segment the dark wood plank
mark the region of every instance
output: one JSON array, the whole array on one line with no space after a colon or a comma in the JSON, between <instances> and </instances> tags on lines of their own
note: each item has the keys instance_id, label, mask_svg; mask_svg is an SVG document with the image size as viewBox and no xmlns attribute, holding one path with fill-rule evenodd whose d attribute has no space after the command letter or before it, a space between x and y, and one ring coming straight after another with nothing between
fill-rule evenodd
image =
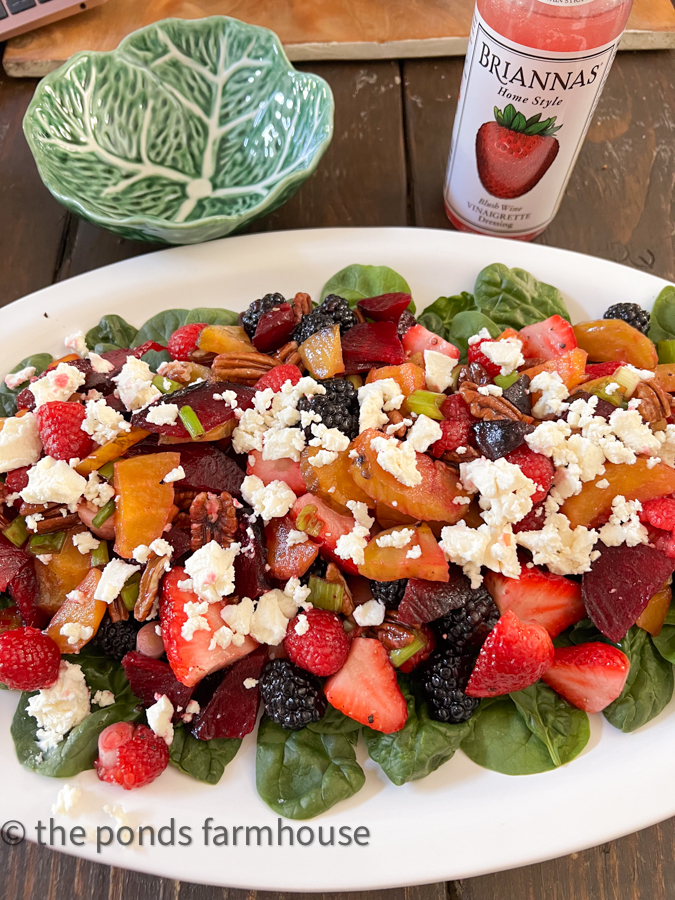
<instances>
[{"instance_id":1,"label":"dark wood plank","mask_svg":"<svg viewBox=\"0 0 675 900\"><path fill-rule=\"evenodd\" d=\"M538 241L632 265L667 278L675 278L675 252L672 222L672 192L675 179L675 157L671 151L675 136L675 122L669 112L675 107L675 52L620 53L610 76L557 217ZM415 224L430 227L450 227L442 207L442 187L463 61L445 60L436 62L412 61L404 64L406 133L412 182Z\"/></svg>"},{"instance_id":2,"label":"dark wood plank","mask_svg":"<svg viewBox=\"0 0 675 900\"><path fill-rule=\"evenodd\" d=\"M21 128L22 119L34 91L35 81L18 82L9 78L0 69L0 244L3 261L0 280L0 306L26 294L49 285L52 281L61 251L62 237L68 214L51 196L41 181Z\"/></svg>"},{"instance_id":3,"label":"dark wood plank","mask_svg":"<svg viewBox=\"0 0 675 900\"><path fill-rule=\"evenodd\" d=\"M327 63L305 64L297 68L318 73L328 81L335 95L336 109L334 138L316 172L285 206L250 226L252 232L314 227L384 225L406 225L406 177L399 64L392 62L376 63ZM60 279L157 248L158 245L127 241L78 219L69 241L59 275Z\"/></svg>"}]
</instances>

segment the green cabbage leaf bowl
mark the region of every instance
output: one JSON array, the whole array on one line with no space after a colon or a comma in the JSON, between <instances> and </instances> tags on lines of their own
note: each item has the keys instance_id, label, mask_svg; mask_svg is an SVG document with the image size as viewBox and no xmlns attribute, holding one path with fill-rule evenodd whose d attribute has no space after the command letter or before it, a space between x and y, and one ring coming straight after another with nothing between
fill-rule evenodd
<instances>
[{"instance_id":1,"label":"green cabbage leaf bowl","mask_svg":"<svg viewBox=\"0 0 675 900\"><path fill-rule=\"evenodd\" d=\"M177 244L195 243L228 235L283 204L313 172L332 137L334 102L328 83L316 75L297 71L289 62L276 34L266 29L221 16L195 20L166 19L132 33L112 52L80 52L39 83L22 125L43 182L65 207L95 224L126 237Z\"/></svg>"}]
</instances>

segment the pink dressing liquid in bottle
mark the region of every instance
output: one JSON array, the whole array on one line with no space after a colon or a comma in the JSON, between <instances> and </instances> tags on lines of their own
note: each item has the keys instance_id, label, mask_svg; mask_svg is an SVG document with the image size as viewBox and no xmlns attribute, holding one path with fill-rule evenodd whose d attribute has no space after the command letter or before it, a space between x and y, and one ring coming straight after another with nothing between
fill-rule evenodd
<instances>
[{"instance_id":1,"label":"pink dressing liquid in bottle","mask_svg":"<svg viewBox=\"0 0 675 900\"><path fill-rule=\"evenodd\" d=\"M447 215L457 230L529 240L541 233L555 216L631 11L632 0L477 0L463 75L443 196Z\"/></svg>"}]
</instances>

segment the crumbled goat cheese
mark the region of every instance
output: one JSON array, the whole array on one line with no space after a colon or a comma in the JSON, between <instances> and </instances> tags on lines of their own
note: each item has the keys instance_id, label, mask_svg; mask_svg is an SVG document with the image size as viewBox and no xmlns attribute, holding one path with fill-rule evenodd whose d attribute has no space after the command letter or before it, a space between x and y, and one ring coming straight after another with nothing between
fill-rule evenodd
<instances>
[{"instance_id":1,"label":"crumbled goat cheese","mask_svg":"<svg viewBox=\"0 0 675 900\"><path fill-rule=\"evenodd\" d=\"M654 455L658 453L661 445L659 440L644 421L637 410L630 410L616 409L609 418L609 422L615 434L622 443L636 454Z\"/></svg>"},{"instance_id":2,"label":"crumbled goat cheese","mask_svg":"<svg viewBox=\"0 0 675 900\"><path fill-rule=\"evenodd\" d=\"M485 566L493 571L502 573L508 577L517 578L520 573L516 541L510 524L500 527L495 527L485 524L476 529L470 528L463 520L456 524L442 528L439 546L448 560L462 567L464 574L470 579L472 588L478 588L482 582L481 566Z\"/></svg>"},{"instance_id":3,"label":"crumbled goat cheese","mask_svg":"<svg viewBox=\"0 0 675 900\"><path fill-rule=\"evenodd\" d=\"M537 490L534 482L523 474L521 468L508 462L503 458L493 461L481 457L468 463L460 463L460 477L465 490L480 492L479 503L483 512L482 517L488 525L499 528L506 524L520 521L532 508L531 495Z\"/></svg>"},{"instance_id":4,"label":"crumbled goat cheese","mask_svg":"<svg viewBox=\"0 0 675 900\"><path fill-rule=\"evenodd\" d=\"M453 371L459 360L452 358L433 350L424 350L425 376L426 386L429 391L443 393L453 382Z\"/></svg>"},{"instance_id":5,"label":"crumbled goat cheese","mask_svg":"<svg viewBox=\"0 0 675 900\"><path fill-rule=\"evenodd\" d=\"M484 396L490 396L501 397L503 393L503 389L496 385L491 384L487 385L478 387L478 393Z\"/></svg>"},{"instance_id":6,"label":"crumbled goat cheese","mask_svg":"<svg viewBox=\"0 0 675 900\"><path fill-rule=\"evenodd\" d=\"M64 346L82 358L86 356L88 352L88 348L86 342L84 332L80 330L68 336L64 340Z\"/></svg>"},{"instance_id":7,"label":"crumbled goat cheese","mask_svg":"<svg viewBox=\"0 0 675 900\"><path fill-rule=\"evenodd\" d=\"M115 696L110 690L98 690L94 695L93 702L101 708L104 708L113 705L115 702Z\"/></svg>"},{"instance_id":8,"label":"crumbled goat cheese","mask_svg":"<svg viewBox=\"0 0 675 900\"><path fill-rule=\"evenodd\" d=\"M186 474L183 467L179 465L166 474L162 480L164 484L168 484L184 479L186 476Z\"/></svg>"},{"instance_id":9,"label":"crumbled goat cheese","mask_svg":"<svg viewBox=\"0 0 675 900\"><path fill-rule=\"evenodd\" d=\"M226 403L233 409L237 407L238 403L238 397L236 392L232 390L228 390L220 394L213 393L213 399L222 401Z\"/></svg>"},{"instance_id":10,"label":"crumbled goat cheese","mask_svg":"<svg viewBox=\"0 0 675 900\"><path fill-rule=\"evenodd\" d=\"M213 651L217 648L226 649L230 646L235 636L231 629L228 626L224 625L214 631L209 646L209 651Z\"/></svg>"},{"instance_id":11,"label":"crumbled goat cheese","mask_svg":"<svg viewBox=\"0 0 675 900\"><path fill-rule=\"evenodd\" d=\"M105 567L94 594L94 599L103 601L110 605L119 595L127 580L134 574L140 570L140 567L126 563L119 559L112 559Z\"/></svg>"},{"instance_id":12,"label":"crumbled goat cheese","mask_svg":"<svg viewBox=\"0 0 675 900\"><path fill-rule=\"evenodd\" d=\"M252 637L260 643L276 646L282 642L286 633L288 620L281 606L288 598L282 591L275 589L265 593L258 598L255 610L251 618L250 632Z\"/></svg>"},{"instance_id":13,"label":"crumbled goat cheese","mask_svg":"<svg viewBox=\"0 0 675 900\"><path fill-rule=\"evenodd\" d=\"M304 543L309 540L308 535L304 532L295 529L291 529L288 534L286 539L286 543L289 548L295 545Z\"/></svg>"},{"instance_id":14,"label":"crumbled goat cheese","mask_svg":"<svg viewBox=\"0 0 675 900\"><path fill-rule=\"evenodd\" d=\"M194 716L198 714L201 710L200 704L194 700L190 700L187 705L184 712L181 716L182 721L187 724L191 722Z\"/></svg>"},{"instance_id":15,"label":"crumbled goat cheese","mask_svg":"<svg viewBox=\"0 0 675 900\"><path fill-rule=\"evenodd\" d=\"M384 534L376 538L376 545L382 548L391 547L399 549L407 546L410 542L414 534L414 530L410 528L403 528L403 529Z\"/></svg>"},{"instance_id":16,"label":"crumbled goat cheese","mask_svg":"<svg viewBox=\"0 0 675 900\"><path fill-rule=\"evenodd\" d=\"M115 492L114 487L98 475L98 472L92 471L89 475L84 491L84 498L100 508L104 506L114 496Z\"/></svg>"},{"instance_id":17,"label":"crumbled goat cheese","mask_svg":"<svg viewBox=\"0 0 675 900\"><path fill-rule=\"evenodd\" d=\"M610 482L606 479L602 478L600 481L596 482L596 487L600 489L606 489L610 486Z\"/></svg>"},{"instance_id":18,"label":"crumbled goat cheese","mask_svg":"<svg viewBox=\"0 0 675 900\"><path fill-rule=\"evenodd\" d=\"M90 695L81 666L61 661L57 682L51 687L42 689L35 695L29 698L26 710L28 714L36 719L38 727L36 736L39 749L44 753L62 741L65 735L84 720L90 713Z\"/></svg>"},{"instance_id":19,"label":"crumbled goat cheese","mask_svg":"<svg viewBox=\"0 0 675 900\"><path fill-rule=\"evenodd\" d=\"M209 603L205 600L196 602L188 601L184 604L183 610L187 617L181 628L181 635L185 641L191 641L195 633L200 630L211 631L211 628L205 615L208 611ZM181 581L178 584L179 589L185 589L180 587Z\"/></svg>"},{"instance_id":20,"label":"crumbled goat cheese","mask_svg":"<svg viewBox=\"0 0 675 900\"><path fill-rule=\"evenodd\" d=\"M4 473L23 466L32 466L39 460L42 449L42 445L39 435L36 417L31 413L27 413L25 416L6 418L0 431L0 473Z\"/></svg>"},{"instance_id":21,"label":"crumbled goat cheese","mask_svg":"<svg viewBox=\"0 0 675 900\"><path fill-rule=\"evenodd\" d=\"M27 530L31 531L36 532L38 524L40 521L44 520L44 516L40 513L36 513L32 515L27 515L25 518L25 523Z\"/></svg>"},{"instance_id":22,"label":"crumbled goat cheese","mask_svg":"<svg viewBox=\"0 0 675 900\"><path fill-rule=\"evenodd\" d=\"M81 788L67 784L65 784L59 791L55 802L50 809L54 815L71 816L83 793Z\"/></svg>"},{"instance_id":23,"label":"crumbled goat cheese","mask_svg":"<svg viewBox=\"0 0 675 900\"><path fill-rule=\"evenodd\" d=\"M624 543L630 547L649 542L649 536L646 528L641 524L638 514L643 507L639 500L631 501L627 500L623 495L616 495L612 502L612 512L607 523L599 529L599 539L607 546L619 546Z\"/></svg>"},{"instance_id":24,"label":"crumbled goat cheese","mask_svg":"<svg viewBox=\"0 0 675 900\"><path fill-rule=\"evenodd\" d=\"M73 513L87 486L87 481L75 471L63 460L57 460L47 455L28 471L28 485L19 493L26 503L37 504L45 504L49 503L66 504Z\"/></svg>"},{"instance_id":25,"label":"crumbled goat cheese","mask_svg":"<svg viewBox=\"0 0 675 900\"><path fill-rule=\"evenodd\" d=\"M383 603L375 599L371 599L355 608L353 614L354 619L358 625L363 627L380 625L384 620L386 609Z\"/></svg>"},{"instance_id":26,"label":"crumbled goat cheese","mask_svg":"<svg viewBox=\"0 0 675 900\"><path fill-rule=\"evenodd\" d=\"M27 381L36 373L36 368L33 366L27 366L14 373L10 373L4 377L4 384L11 390L14 390Z\"/></svg>"},{"instance_id":27,"label":"crumbled goat cheese","mask_svg":"<svg viewBox=\"0 0 675 900\"><path fill-rule=\"evenodd\" d=\"M496 341L487 340L481 343L480 350L493 364L501 366L500 374L503 376L509 375L524 364L525 360L522 353L522 342L519 338L513 337L509 337L502 340Z\"/></svg>"},{"instance_id":28,"label":"crumbled goat cheese","mask_svg":"<svg viewBox=\"0 0 675 900\"><path fill-rule=\"evenodd\" d=\"M654 371L648 370L639 369L631 364L626 364L625 368L626 368L630 371L635 375L639 377L641 381L648 381L654 379L656 374Z\"/></svg>"},{"instance_id":29,"label":"crumbled goat cheese","mask_svg":"<svg viewBox=\"0 0 675 900\"><path fill-rule=\"evenodd\" d=\"M101 542L88 531L84 531L84 532L74 535L72 539L73 545L76 546L80 553L84 555L98 548Z\"/></svg>"},{"instance_id":30,"label":"crumbled goat cheese","mask_svg":"<svg viewBox=\"0 0 675 900\"><path fill-rule=\"evenodd\" d=\"M81 429L92 437L96 443L102 445L116 438L120 432L130 432L131 424L124 419L123 415L108 405L104 399L90 400L85 405L86 416L81 425Z\"/></svg>"},{"instance_id":31,"label":"crumbled goat cheese","mask_svg":"<svg viewBox=\"0 0 675 900\"><path fill-rule=\"evenodd\" d=\"M235 576L234 567L234 560L240 549L240 544L232 543L228 548L224 548L216 541L212 540L192 554L185 563L185 570L192 582L194 591L201 599L212 603L217 602L223 597L233 593Z\"/></svg>"},{"instance_id":32,"label":"crumbled goat cheese","mask_svg":"<svg viewBox=\"0 0 675 900\"><path fill-rule=\"evenodd\" d=\"M163 739L168 747L172 744L174 733L172 722L174 711L173 705L167 696L163 694L159 698L153 705L146 709L146 713L148 724L154 733L159 737Z\"/></svg>"},{"instance_id":33,"label":"crumbled goat cheese","mask_svg":"<svg viewBox=\"0 0 675 900\"><path fill-rule=\"evenodd\" d=\"M67 638L67 643L72 646L76 645L80 642L87 642L93 635L94 631L91 626L83 625L79 622L66 622L60 629L60 634Z\"/></svg>"},{"instance_id":34,"label":"crumbled goat cheese","mask_svg":"<svg viewBox=\"0 0 675 900\"><path fill-rule=\"evenodd\" d=\"M389 422L387 412L400 408L404 399L404 395L395 379L388 378L374 381L364 385L358 389L358 401L360 406L359 423L359 433L371 428L378 429Z\"/></svg>"},{"instance_id":35,"label":"crumbled goat cheese","mask_svg":"<svg viewBox=\"0 0 675 900\"><path fill-rule=\"evenodd\" d=\"M244 680L243 684L244 688L248 690L254 688L259 684L258 679L248 677Z\"/></svg>"},{"instance_id":36,"label":"crumbled goat cheese","mask_svg":"<svg viewBox=\"0 0 675 900\"><path fill-rule=\"evenodd\" d=\"M471 336L468 340L468 346L472 346L479 343L484 340L491 341L492 337L487 328L483 328L475 335Z\"/></svg>"},{"instance_id":37,"label":"crumbled goat cheese","mask_svg":"<svg viewBox=\"0 0 675 900\"><path fill-rule=\"evenodd\" d=\"M531 392L541 392L541 396L534 405L532 413L535 417L542 418L551 415L560 415L567 409L568 404L564 402L569 396L569 392L560 375L556 372L541 372L532 379L530 386Z\"/></svg>"},{"instance_id":38,"label":"crumbled goat cheese","mask_svg":"<svg viewBox=\"0 0 675 900\"><path fill-rule=\"evenodd\" d=\"M309 442L309 446L320 447L328 451L342 452L348 449L350 442L349 438L337 428L328 428L322 423L312 423L311 427L311 431L314 436Z\"/></svg>"},{"instance_id":39,"label":"crumbled goat cheese","mask_svg":"<svg viewBox=\"0 0 675 900\"><path fill-rule=\"evenodd\" d=\"M413 445L407 441L401 442L394 438L379 436L371 439L370 447L377 452L377 461L383 469L393 475L395 479L405 486L412 487L419 485L423 479L417 468L416 453Z\"/></svg>"},{"instance_id":40,"label":"crumbled goat cheese","mask_svg":"<svg viewBox=\"0 0 675 900\"><path fill-rule=\"evenodd\" d=\"M332 463L339 458L337 452L321 449L315 455L309 458L310 465L318 468Z\"/></svg>"},{"instance_id":41,"label":"crumbled goat cheese","mask_svg":"<svg viewBox=\"0 0 675 900\"><path fill-rule=\"evenodd\" d=\"M147 363L130 355L119 373L113 380L117 385L119 396L127 409L134 411L149 405L162 396L161 392L152 383L154 375Z\"/></svg>"},{"instance_id":42,"label":"crumbled goat cheese","mask_svg":"<svg viewBox=\"0 0 675 900\"><path fill-rule=\"evenodd\" d=\"M132 557L137 563L146 564L152 552L158 556L171 558L173 554L174 550L173 546L167 541L161 538L157 538L149 546L142 544L137 546L132 553Z\"/></svg>"},{"instance_id":43,"label":"crumbled goat cheese","mask_svg":"<svg viewBox=\"0 0 675 900\"><path fill-rule=\"evenodd\" d=\"M298 577L293 577L287 581L283 591L291 600L295 605L297 612L297 608L311 609L313 605L306 600L311 593L311 589L307 586L302 584Z\"/></svg>"},{"instance_id":44,"label":"crumbled goat cheese","mask_svg":"<svg viewBox=\"0 0 675 900\"><path fill-rule=\"evenodd\" d=\"M107 374L114 369L114 365L95 352L90 352L87 356L87 358L91 363L93 371L99 374Z\"/></svg>"},{"instance_id":45,"label":"crumbled goat cheese","mask_svg":"<svg viewBox=\"0 0 675 900\"><path fill-rule=\"evenodd\" d=\"M437 441L441 439L443 433L440 424L432 419L423 414L420 414L406 435L406 443L410 445L416 452L423 453L427 451L429 447Z\"/></svg>"},{"instance_id":46,"label":"crumbled goat cheese","mask_svg":"<svg viewBox=\"0 0 675 900\"><path fill-rule=\"evenodd\" d=\"M310 627L308 618L306 614L298 614L297 621L294 627L294 630L297 635L301 636L307 633Z\"/></svg>"},{"instance_id":47,"label":"crumbled goat cheese","mask_svg":"<svg viewBox=\"0 0 675 900\"><path fill-rule=\"evenodd\" d=\"M221 618L232 631L234 633L241 636L246 636L250 634L252 617L255 609L253 601L249 597L245 597L237 604L233 604L223 607L220 613Z\"/></svg>"},{"instance_id":48,"label":"crumbled goat cheese","mask_svg":"<svg viewBox=\"0 0 675 900\"><path fill-rule=\"evenodd\" d=\"M544 526L540 531L521 532L515 536L518 543L531 551L535 565L546 565L551 572L561 575L577 575L589 571L591 567L593 547L599 537L597 531L581 526L572 529L566 516L560 512L547 515Z\"/></svg>"},{"instance_id":49,"label":"crumbled goat cheese","mask_svg":"<svg viewBox=\"0 0 675 900\"><path fill-rule=\"evenodd\" d=\"M408 550L406 554L406 558L417 559L421 557L421 545L417 545Z\"/></svg>"},{"instance_id":50,"label":"crumbled goat cheese","mask_svg":"<svg viewBox=\"0 0 675 900\"><path fill-rule=\"evenodd\" d=\"M176 404L170 403L163 403L152 407L148 412L146 416L147 422L160 426L165 425L173 425L177 421L179 413L179 408Z\"/></svg>"},{"instance_id":51,"label":"crumbled goat cheese","mask_svg":"<svg viewBox=\"0 0 675 900\"><path fill-rule=\"evenodd\" d=\"M266 523L273 518L283 517L291 509L297 497L284 481L275 480L265 486L258 476L246 476L242 483L241 490L243 499L253 508L255 514L261 516Z\"/></svg>"},{"instance_id":52,"label":"crumbled goat cheese","mask_svg":"<svg viewBox=\"0 0 675 900\"><path fill-rule=\"evenodd\" d=\"M338 539L335 550L336 555L342 559L350 559L357 565L363 565L365 561L364 552L367 545L370 532L374 519L369 516L367 507L364 503L348 500L347 505L354 515L355 524L351 532L346 535L341 535Z\"/></svg>"},{"instance_id":53,"label":"crumbled goat cheese","mask_svg":"<svg viewBox=\"0 0 675 900\"><path fill-rule=\"evenodd\" d=\"M35 410L47 402L56 401L67 401L76 390L86 382L86 376L76 368L66 363L59 363L57 367L49 371L37 380L31 383L28 387L35 397Z\"/></svg>"}]
</instances>

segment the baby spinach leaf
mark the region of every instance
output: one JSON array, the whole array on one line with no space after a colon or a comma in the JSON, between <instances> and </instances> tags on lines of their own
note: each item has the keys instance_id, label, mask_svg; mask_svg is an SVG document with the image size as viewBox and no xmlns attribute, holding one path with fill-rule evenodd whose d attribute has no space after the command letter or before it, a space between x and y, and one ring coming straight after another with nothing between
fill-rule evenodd
<instances>
[{"instance_id":1,"label":"baby spinach leaf","mask_svg":"<svg viewBox=\"0 0 675 900\"><path fill-rule=\"evenodd\" d=\"M98 325L87 332L86 337L87 348L96 352L106 352L97 350L97 346L104 344L110 349L130 348L138 330L118 315L110 314L102 317Z\"/></svg>"},{"instance_id":2,"label":"baby spinach leaf","mask_svg":"<svg viewBox=\"0 0 675 900\"><path fill-rule=\"evenodd\" d=\"M355 757L354 747L358 738L358 731L341 734L320 734L307 728L291 731L284 729L264 715L258 728L256 762L256 784L259 795L275 813L294 819L307 819L323 813L339 802L355 794L364 784L365 776Z\"/></svg>"},{"instance_id":3,"label":"baby spinach leaf","mask_svg":"<svg viewBox=\"0 0 675 900\"><path fill-rule=\"evenodd\" d=\"M94 352L100 355L106 352L115 350L120 349L116 345L109 343L104 342L100 343L97 343L94 348Z\"/></svg>"},{"instance_id":4,"label":"baby spinach leaf","mask_svg":"<svg viewBox=\"0 0 675 900\"><path fill-rule=\"evenodd\" d=\"M170 362L172 358L169 352L165 350L161 351L149 350L141 356L141 360L147 363L153 372L157 372L160 365L164 362Z\"/></svg>"},{"instance_id":5,"label":"baby spinach leaf","mask_svg":"<svg viewBox=\"0 0 675 900\"><path fill-rule=\"evenodd\" d=\"M491 320L487 315L475 310L466 310L455 315L448 330L446 339L453 344L460 350L461 358L466 359L469 338L486 328L492 337L498 336L502 329Z\"/></svg>"},{"instance_id":6,"label":"baby spinach leaf","mask_svg":"<svg viewBox=\"0 0 675 900\"><path fill-rule=\"evenodd\" d=\"M214 785L219 782L227 765L233 760L241 745L241 739L213 739L206 741L196 739L191 733L181 726L177 726L174 731L174 737L170 747L170 763L183 772L202 782Z\"/></svg>"},{"instance_id":7,"label":"baby spinach leaf","mask_svg":"<svg viewBox=\"0 0 675 900\"><path fill-rule=\"evenodd\" d=\"M649 338L655 343L661 340L670 340L675 339L675 286L667 285L659 294L655 301L651 312Z\"/></svg>"},{"instance_id":8,"label":"baby spinach leaf","mask_svg":"<svg viewBox=\"0 0 675 900\"><path fill-rule=\"evenodd\" d=\"M539 281L527 271L517 268L510 269L503 264L495 263L484 268L478 275L474 290L476 305L498 325L501 331L507 327L518 329L557 314L565 319L570 320L562 295L557 288Z\"/></svg>"},{"instance_id":9,"label":"baby spinach leaf","mask_svg":"<svg viewBox=\"0 0 675 900\"><path fill-rule=\"evenodd\" d=\"M117 701L139 703L138 699L133 695L131 688L121 665L101 652L98 648L86 645L79 654L71 654L63 656L65 660L81 667L92 696L98 691L109 691L113 693Z\"/></svg>"},{"instance_id":10,"label":"baby spinach leaf","mask_svg":"<svg viewBox=\"0 0 675 900\"><path fill-rule=\"evenodd\" d=\"M333 707L328 705L325 715L318 721L307 726L308 729L318 734L346 734L359 731L361 727L360 723L348 717Z\"/></svg>"},{"instance_id":11,"label":"baby spinach leaf","mask_svg":"<svg viewBox=\"0 0 675 900\"><path fill-rule=\"evenodd\" d=\"M323 287L321 295L321 301L329 294L335 294L347 300L352 307L360 300L381 295L387 293L411 293L410 287L405 279L392 269L386 266L378 266L353 264L344 268L329 279ZM414 303L410 303L408 309L412 314L416 313Z\"/></svg>"},{"instance_id":12,"label":"baby spinach leaf","mask_svg":"<svg viewBox=\"0 0 675 900\"><path fill-rule=\"evenodd\" d=\"M633 626L619 644L620 649L627 655L630 661L630 670L626 684L620 696L602 712L610 723L624 732L632 732L658 715L665 707L672 697L674 684L672 664L658 652L649 634L637 626Z\"/></svg>"},{"instance_id":13,"label":"baby spinach leaf","mask_svg":"<svg viewBox=\"0 0 675 900\"><path fill-rule=\"evenodd\" d=\"M399 685L406 699L408 707L408 718L404 727L398 732L386 734L364 727L363 734L369 756L380 765L387 776L394 784L399 785L425 777L438 768L452 757L471 728L471 721L457 725L438 722L429 717L427 704L419 694L415 694L409 680L399 676Z\"/></svg>"},{"instance_id":14,"label":"baby spinach leaf","mask_svg":"<svg viewBox=\"0 0 675 900\"><path fill-rule=\"evenodd\" d=\"M578 645L597 641L607 643L611 643L596 627L588 617L575 624L569 633L569 637L571 644Z\"/></svg>"},{"instance_id":15,"label":"baby spinach leaf","mask_svg":"<svg viewBox=\"0 0 675 900\"><path fill-rule=\"evenodd\" d=\"M461 294L449 297L439 297L435 302L425 309L418 319L420 324L447 340L452 321L458 313L477 309L473 295L463 291Z\"/></svg>"},{"instance_id":16,"label":"baby spinach leaf","mask_svg":"<svg viewBox=\"0 0 675 900\"><path fill-rule=\"evenodd\" d=\"M590 728L586 713L571 706L554 691L543 683L539 682L510 695L530 731L544 743L554 764L559 766L572 760L580 753L590 737Z\"/></svg>"},{"instance_id":17,"label":"baby spinach leaf","mask_svg":"<svg viewBox=\"0 0 675 900\"><path fill-rule=\"evenodd\" d=\"M204 307L206 308L196 308L188 312L184 324L203 323L209 325L236 326L239 322L239 314L229 310L217 308Z\"/></svg>"},{"instance_id":18,"label":"baby spinach leaf","mask_svg":"<svg viewBox=\"0 0 675 900\"><path fill-rule=\"evenodd\" d=\"M12 389L8 388L3 379L0 383L0 416L7 417L13 416L17 412L16 402L16 398L21 391L28 385L28 381L24 382L16 388ZM10 374L21 371L22 369L30 366L34 367L36 371L35 375L43 373L53 361L53 357L49 354L45 353L39 353L26 357L22 361L12 368Z\"/></svg>"},{"instance_id":19,"label":"baby spinach leaf","mask_svg":"<svg viewBox=\"0 0 675 900\"><path fill-rule=\"evenodd\" d=\"M161 312L150 318L137 333L131 346L135 348L150 340L165 346L171 334L185 323L189 311L184 309L169 309Z\"/></svg>"},{"instance_id":20,"label":"baby spinach leaf","mask_svg":"<svg viewBox=\"0 0 675 900\"><path fill-rule=\"evenodd\" d=\"M654 645L663 658L673 664L675 664L675 604L672 604L667 613L661 633L657 636L652 636L652 641Z\"/></svg>"}]
</instances>

